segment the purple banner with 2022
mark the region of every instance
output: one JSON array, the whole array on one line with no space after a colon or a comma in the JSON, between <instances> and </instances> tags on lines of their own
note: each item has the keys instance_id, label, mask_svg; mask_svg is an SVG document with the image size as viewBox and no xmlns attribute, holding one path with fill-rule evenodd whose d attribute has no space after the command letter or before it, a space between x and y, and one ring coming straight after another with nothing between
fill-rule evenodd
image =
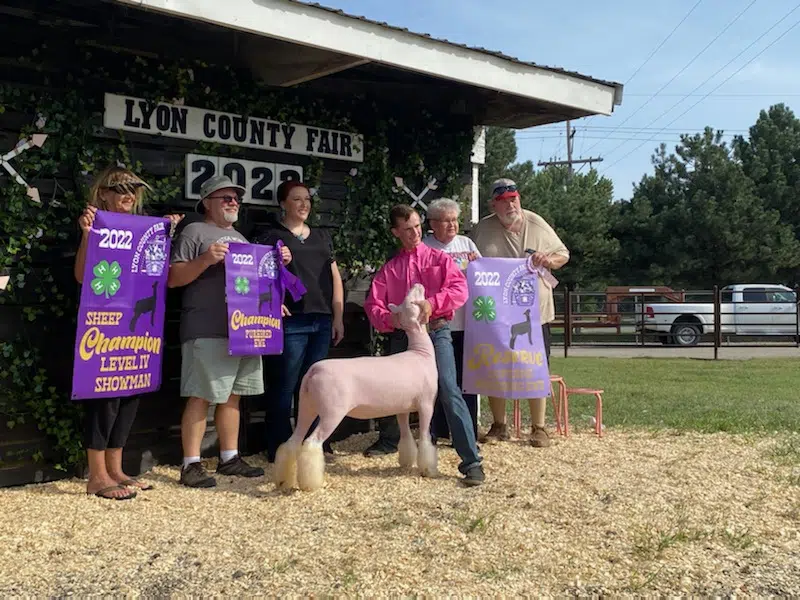
<instances>
[{"instance_id":1,"label":"purple banner with 2022","mask_svg":"<svg viewBox=\"0 0 800 600\"><path fill-rule=\"evenodd\" d=\"M512 399L548 397L550 389L548 364L543 340L539 306L538 273L529 268L527 259L481 258L469 263L467 270L469 293L466 314L462 386L463 392Z\"/></svg>"},{"instance_id":2,"label":"purple banner with 2022","mask_svg":"<svg viewBox=\"0 0 800 600\"><path fill-rule=\"evenodd\" d=\"M281 354L283 350L282 306L285 291L289 291L296 301L307 291L298 278L288 271L283 265L280 254L281 243L274 247L254 244L230 243L228 252L225 257L226 291L228 318L228 335L229 355L268 355Z\"/></svg>"},{"instance_id":3,"label":"purple banner with 2022","mask_svg":"<svg viewBox=\"0 0 800 600\"><path fill-rule=\"evenodd\" d=\"M78 317L73 373L72 400L129 396L154 391L160 388L163 344L163 333L170 244L168 219L98 211L89 234Z\"/></svg>"}]
</instances>

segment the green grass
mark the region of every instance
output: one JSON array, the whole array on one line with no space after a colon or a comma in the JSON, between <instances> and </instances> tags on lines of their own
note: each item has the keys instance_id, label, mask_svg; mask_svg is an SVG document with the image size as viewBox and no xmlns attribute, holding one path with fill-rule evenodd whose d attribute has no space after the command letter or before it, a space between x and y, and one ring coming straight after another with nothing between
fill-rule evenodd
<instances>
[{"instance_id":1,"label":"green grass","mask_svg":"<svg viewBox=\"0 0 800 600\"><path fill-rule=\"evenodd\" d=\"M604 424L610 427L629 427L717 432L800 431L800 361L780 358L743 360L709 360L658 358L565 358L552 357L550 371L564 377L569 387L595 387L604 389ZM594 414L594 396L570 396L570 426L588 427L588 418ZM484 400L481 417L485 420L490 414ZM528 413L527 403L523 402L525 418ZM551 414L548 404L548 419Z\"/></svg>"}]
</instances>

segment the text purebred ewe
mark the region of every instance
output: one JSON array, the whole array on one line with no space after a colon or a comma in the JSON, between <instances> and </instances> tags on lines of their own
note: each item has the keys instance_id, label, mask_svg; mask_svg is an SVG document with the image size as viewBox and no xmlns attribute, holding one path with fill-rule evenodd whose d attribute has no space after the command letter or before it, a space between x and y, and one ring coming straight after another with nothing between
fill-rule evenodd
<instances>
[{"instance_id":1,"label":"text purebred ewe","mask_svg":"<svg viewBox=\"0 0 800 600\"><path fill-rule=\"evenodd\" d=\"M278 487L316 490L323 486L325 464L322 444L333 432L346 415L361 420L397 415L400 428L399 459L401 467L412 467L416 462L423 477L437 474L437 454L429 433L438 387L437 369L432 341L423 324L420 303L424 301L424 287L415 283L400 306L390 304L389 309L398 316L399 326L408 334L408 349L404 352L388 356L325 360L315 363L306 374L301 384L297 422L293 436L277 450L273 479ZM419 450L414 441L409 424L409 413L419 412ZM313 433L303 442L304 437L318 415L320 420Z\"/></svg>"}]
</instances>

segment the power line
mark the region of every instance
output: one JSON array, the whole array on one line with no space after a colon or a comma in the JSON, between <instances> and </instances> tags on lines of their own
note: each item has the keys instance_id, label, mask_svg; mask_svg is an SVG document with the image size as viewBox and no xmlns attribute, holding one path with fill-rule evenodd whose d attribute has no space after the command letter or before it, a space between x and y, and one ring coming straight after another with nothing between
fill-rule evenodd
<instances>
[{"instance_id":1,"label":"power line","mask_svg":"<svg viewBox=\"0 0 800 600\"><path fill-rule=\"evenodd\" d=\"M661 42L628 78L624 83L624 85L628 85L629 83L664 45L688 18L700 4L703 0L698 0L694 6L689 11ZM581 150L585 149L585 137L582 136L582 141ZM588 118L587 123L596 117L593 115Z\"/></svg>"},{"instance_id":2,"label":"power line","mask_svg":"<svg viewBox=\"0 0 800 600\"><path fill-rule=\"evenodd\" d=\"M786 93L777 92L773 93L730 93L710 94L717 98L732 98L755 97L800 97L800 93ZM685 98L695 96L704 96L704 94L690 94L672 93L670 94L660 94L661 97L680 97ZM625 92L625 97L643 97L653 95L649 93L629 93Z\"/></svg>"},{"instance_id":3,"label":"power line","mask_svg":"<svg viewBox=\"0 0 800 600\"><path fill-rule=\"evenodd\" d=\"M634 141L656 141L673 142L678 143L682 141L681 138L674 137L650 138L645 139L641 137L615 137L611 138L603 136L588 136L587 139L596 140ZM523 138L527 141L550 140L562 139L556 136L535 136L537 137ZM733 137L735 134L723 134L723 137ZM695 135L700 134L700 132L696 132L694 133L685 135Z\"/></svg>"},{"instance_id":4,"label":"power line","mask_svg":"<svg viewBox=\"0 0 800 600\"><path fill-rule=\"evenodd\" d=\"M573 164L590 164L590 168L593 162L603 162L602 157L583 159L573 159L573 139L575 134L575 130L571 125L571 120L566 120L566 134L567 160L538 161L537 165L545 167L552 166L561 166L566 165L568 168L568 180L572 178L574 171Z\"/></svg>"},{"instance_id":5,"label":"power line","mask_svg":"<svg viewBox=\"0 0 800 600\"><path fill-rule=\"evenodd\" d=\"M625 133L641 131L643 132L652 131L661 131L666 129L658 127L630 127L616 128L604 126L584 126L583 129L590 132L602 132L619 130L620 133ZM524 137L531 134L535 134L539 132L554 133L559 132L554 127L548 126L541 126L524 133L518 134L517 137ZM669 131L676 131L680 133L686 133L696 131L701 132L705 130L705 126L701 128L673 128ZM715 127L714 129L730 132L748 132L749 129L731 129L723 127Z\"/></svg>"},{"instance_id":6,"label":"power line","mask_svg":"<svg viewBox=\"0 0 800 600\"><path fill-rule=\"evenodd\" d=\"M800 24L800 20L798 20L778 37L725 79L716 87L712 91L714 91L729 81L730 79L741 71L767 50ZM652 139L645 140L631 151L607 167L604 171L605 172L640 148ZM690 111L704 100L709 94L702 97L667 125L667 127L672 124ZM783 18L779 23L800 7L800 4Z\"/></svg>"},{"instance_id":7,"label":"power line","mask_svg":"<svg viewBox=\"0 0 800 600\"><path fill-rule=\"evenodd\" d=\"M645 136L651 136L663 133L665 135L661 138L665 141L680 141L680 136L686 136L701 135L705 133L705 129L657 128L651 128L646 130L636 131L620 131L613 135L609 132L601 131L590 131L583 134L584 139L596 140L639 141ZM551 129L547 129L522 135L517 135L516 139L522 141L545 140L560 140L564 137ZM712 128L715 135L719 134L723 137L731 138L743 134L747 134L750 130L734 130L722 128Z\"/></svg>"},{"instance_id":8,"label":"power line","mask_svg":"<svg viewBox=\"0 0 800 600\"><path fill-rule=\"evenodd\" d=\"M767 30L729 61L705 80L695 87L691 93L695 93L707 83L723 71L785 20L800 7L800 3L787 13ZM712 93L718 89L746 66L777 41L786 33L791 30L791 28L763 49L711 91ZM648 123L645 127L651 126L682 103L686 98L681 99ZM613 153L625 144L625 141L611 149L608 153ZM704 99L709 97L710 93L706 93L693 107ZM675 123L674 119L670 124Z\"/></svg>"},{"instance_id":9,"label":"power line","mask_svg":"<svg viewBox=\"0 0 800 600\"><path fill-rule=\"evenodd\" d=\"M620 123L620 126L627 122L654 99L659 94L664 90L684 72L704 53L737 21L755 4L757 0L752 0L749 4L734 17L706 46L692 57L684 66L643 103L639 106ZM590 150L601 142L597 142L588 149Z\"/></svg>"},{"instance_id":10,"label":"power line","mask_svg":"<svg viewBox=\"0 0 800 600\"><path fill-rule=\"evenodd\" d=\"M625 82L624 85L627 85L641 70L664 45L702 2L702 0L698 0L694 6L689 11L656 48L651 53L644 61Z\"/></svg>"}]
</instances>

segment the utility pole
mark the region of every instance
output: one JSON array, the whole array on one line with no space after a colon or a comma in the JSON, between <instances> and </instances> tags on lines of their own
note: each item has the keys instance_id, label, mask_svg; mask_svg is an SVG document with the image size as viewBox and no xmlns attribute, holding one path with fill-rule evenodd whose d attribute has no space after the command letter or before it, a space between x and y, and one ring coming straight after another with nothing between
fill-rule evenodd
<instances>
[{"instance_id":1,"label":"utility pole","mask_svg":"<svg viewBox=\"0 0 800 600\"><path fill-rule=\"evenodd\" d=\"M566 131L567 135L566 139L567 147L567 160L539 161L537 166L553 166L568 165L568 180L571 180L574 171L573 164L583 164L588 163L590 167L595 162L603 162L603 157L596 157L573 159L573 142L576 131L571 125L571 120L566 120Z\"/></svg>"}]
</instances>

